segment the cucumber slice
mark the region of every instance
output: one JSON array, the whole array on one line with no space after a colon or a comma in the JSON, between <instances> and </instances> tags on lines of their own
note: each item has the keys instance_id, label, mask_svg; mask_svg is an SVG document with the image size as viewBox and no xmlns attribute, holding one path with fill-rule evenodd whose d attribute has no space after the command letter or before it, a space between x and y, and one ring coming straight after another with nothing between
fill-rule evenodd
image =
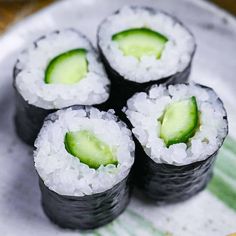
<instances>
[{"instance_id":1,"label":"cucumber slice","mask_svg":"<svg viewBox=\"0 0 236 236\"><path fill-rule=\"evenodd\" d=\"M86 53L87 53L85 49L75 49L61 54L51 60L46 69L45 74L45 83L50 84L72 84L77 83L82 79L84 78L88 71L88 63L86 57Z\"/></svg>"},{"instance_id":2,"label":"cucumber slice","mask_svg":"<svg viewBox=\"0 0 236 236\"><path fill-rule=\"evenodd\" d=\"M199 121L198 113L198 109L196 99L194 96L190 98L185 100L184 100L172 103L166 110L163 117L161 127L160 136L164 141L167 146L167 147L173 144L180 143L185 143L194 135L196 130L198 126L198 119Z\"/></svg>"},{"instance_id":3,"label":"cucumber slice","mask_svg":"<svg viewBox=\"0 0 236 236\"><path fill-rule=\"evenodd\" d=\"M139 59L143 56L150 56L154 55L158 60L160 58L165 45L165 44L168 40L165 36L160 34L160 33L153 31L147 28L135 28L127 30L115 34L112 36L112 40L118 43L120 49L126 57L127 56L133 56Z\"/></svg>"},{"instance_id":4,"label":"cucumber slice","mask_svg":"<svg viewBox=\"0 0 236 236\"><path fill-rule=\"evenodd\" d=\"M82 131L72 132L67 132L65 136L65 142L64 140L66 150L72 155L78 158L82 163L86 164L91 168L92 168L96 169L100 167L100 165L104 165L112 164L117 165L118 163L117 159L112 152L112 151L108 145L102 141L97 138L93 133L87 130L80 130Z\"/></svg>"}]
</instances>

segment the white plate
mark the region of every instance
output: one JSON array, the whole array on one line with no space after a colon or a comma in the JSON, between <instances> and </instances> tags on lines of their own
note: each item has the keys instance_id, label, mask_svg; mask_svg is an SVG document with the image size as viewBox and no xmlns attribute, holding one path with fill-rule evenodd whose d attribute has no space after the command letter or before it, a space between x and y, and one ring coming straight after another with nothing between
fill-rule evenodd
<instances>
[{"instance_id":1,"label":"white plate","mask_svg":"<svg viewBox=\"0 0 236 236\"><path fill-rule=\"evenodd\" d=\"M234 106L236 99L235 93L236 89L236 22L233 17L205 1L195 0L148 0L144 1L138 0L121 0L117 1L105 0L68 0L58 2L38 13L22 21L14 26L0 38L0 168L0 235L21 235L25 236L40 235L44 236L63 235L79 235L78 231L62 230L50 222L43 213L40 204L40 194L36 176L33 166L32 149L25 145L16 137L13 124L14 104L14 92L12 88L12 70L17 54L30 42L45 33L59 28L74 27L86 34L95 43L97 26L102 19L124 4L147 5L162 9L176 16L188 26L196 37L198 46L193 65L191 78L196 81L213 87L222 98L228 112L231 136L236 127L236 110ZM158 207L143 202L134 197L126 212L111 224L101 229L91 232L90 235L133 235L137 236L154 235L195 236L222 236L236 231L236 208L232 200L236 195L236 186L235 178L230 179L230 169L233 165L229 163L226 172L222 172L220 161L216 168L216 174L209 188L186 202L168 206ZM220 158L224 161L225 156L232 159L232 163L236 169L236 161L234 157L234 141L231 140L230 148L222 151ZM219 175L221 180L228 184L222 187L223 198L221 194L221 185L217 182ZM231 186L228 193L225 186Z\"/></svg>"}]
</instances>

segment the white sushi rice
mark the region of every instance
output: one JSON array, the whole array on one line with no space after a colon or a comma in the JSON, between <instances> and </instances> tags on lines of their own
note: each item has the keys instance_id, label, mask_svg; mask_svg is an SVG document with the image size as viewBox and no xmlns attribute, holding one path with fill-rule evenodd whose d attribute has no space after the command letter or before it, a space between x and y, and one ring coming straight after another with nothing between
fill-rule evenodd
<instances>
[{"instance_id":1,"label":"white sushi rice","mask_svg":"<svg viewBox=\"0 0 236 236\"><path fill-rule=\"evenodd\" d=\"M195 49L195 41L193 36L183 25L167 14L160 11L154 11L146 8L140 7L125 6L119 10L119 12L108 17L101 25L98 32L98 42L100 47L112 68L125 78L125 79L138 82L146 82L161 79L173 75L178 72L182 72L189 64L191 62L191 58ZM168 38L168 42L166 43L160 59L158 59L154 56L143 56L140 61L136 58L132 56L124 56L122 52L119 48L117 42L112 41L112 35L125 30L133 28L140 28L145 27L160 33Z\"/></svg>"},{"instance_id":2,"label":"white sushi rice","mask_svg":"<svg viewBox=\"0 0 236 236\"><path fill-rule=\"evenodd\" d=\"M88 105L99 104L107 100L109 95L108 86L110 83L105 73L103 66L99 60L96 53L87 39L82 34L70 29L66 29L58 32L54 32L47 35L38 41L36 46L33 44L19 56L16 67L20 72L15 79L15 84L18 91L29 104L46 109L57 109L77 104L82 105ZM87 50L88 70L87 76L79 82L71 85L65 84L46 84L44 81L44 73L50 61L58 55L73 49L77 49L78 48L83 48Z\"/></svg>"},{"instance_id":3,"label":"white sushi rice","mask_svg":"<svg viewBox=\"0 0 236 236\"><path fill-rule=\"evenodd\" d=\"M132 131L143 147L147 155L153 159L157 163L164 163L173 164L179 166L203 160L216 151L221 145L227 133L227 121L223 118L227 115L222 104L213 90L207 89L192 83L190 85L180 84L175 86L171 85L167 88L163 86L154 86L150 89L148 94L143 92L135 94L133 97L128 100L125 112L134 127ZM161 118L164 113L165 109L170 103L192 97L192 95L196 97L199 113L200 111L200 126L194 136L189 140L188 144L182 143L172 145L167 148L164 142L160 137L160 130L161 124L158 119Z\"/></svg>"},{"instance_id":4,"label":"white sushi rice","mask_svg":"<svg viewBox=\"0 0 236 236\"><path fill-rule=\"evenodd\" d=\"M131 131L127 129L124 123L116 120L112 110L108 112L101 112L94 108L81 109L75 110L68 108L68 109L59 111L51 115L50 119L46 120L43 127L40 132L35 144L36 149L34 153L34 158L36 170L46 186L52 190L62 195L79 196L89 195L105 191L111 188L116 184L123 180L129 173L134 160L134 143L131 137ZM101 140L108 144L111 148L116 149L116 156L118 160L118 166L112 164L101 166L97 169L90 168L85 164L81 163L79 159L73 156L66 151L64 143L65 133L72 131L78 131L81 130L90 130Z\"/></svg>"}]
</instances>

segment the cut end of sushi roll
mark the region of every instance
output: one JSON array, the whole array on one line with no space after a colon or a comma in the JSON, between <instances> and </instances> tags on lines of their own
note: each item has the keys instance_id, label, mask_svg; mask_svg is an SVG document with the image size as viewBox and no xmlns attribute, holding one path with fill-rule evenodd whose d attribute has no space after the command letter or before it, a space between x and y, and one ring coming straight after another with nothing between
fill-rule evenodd
<instances>
[{"instance_id":1,"label":"cut end of sushi roll","mask_svg":"<svg viewBox=\"0 0 236 236\"><path fill-rule=\"evenodd\" d=\"M58 111L48 116L41 130L35 143L36 149L34 153L35 167L40 177L48 188L61 195L74 196L81 196L90 195L103 192L111 188L128 176L134 161L134 144L131 133L123 122L118 121L116 117L112 111L107 112L103 112L91 107L75 107Z\"/></svg>"},{"instance_id":2,"label":"cut end of sushi roll","mask_svg":"<svg viewBox=\"0 0 236 236\"><path fill-rule=\"evenodd\" d=\"M86 37L82 34L72 29L63 29L65 30L56 31L42 37L35 42L20 54L14 69L15 73L14 84L17 91L24 99L27 103L36 107L46 109L59 109L75 105L98 105L106 102L109 96L110 84L102 64L96 51Z\"/></svg>"},{"instance_id":3,"label":"cut end of sushi roll","mask_svg":"<svg viewBox=\"0 0 236 236\"><path fill-rule=\"evenodd\" d=\"M65 146L67 151L71 154L76 157L83 163L87 165L91 168L97 169L102 165L106 166L106 165L110 164L117 165L118 163L117 159L114 153L114 149L113 152L110 147L106 143L102 141L97 137L91 131L87 130L80 130L82 131L72 132L67 132L65 136Z\"/></svg>"},{"instance_id":4,"label":"cut end of sushi roll","mask_svg":"<svg viewBox=\"0 0 236 236\"><path fill-rule=\"evenodd\" d=\"M198 126L198 110L196 98L194 95L193 97L173 103L169 105L164 113L161 123L160 132L160 136L165 142L165 143L168 147L173 144L182 143L186 143L195 133Z\"/></svg>"},{"instance_id":5,"label":"cut end of sushi roll","mask_svg":"<svg viewBox=\"0 0 236 236\"><path fill-rule=\"evenodd\" d=\"M110 68L117 73L124 79L134 82L143 83L160 80L182 72L189 67L196 47L195 40L191 32L180 22L175 18L164 12L147 7L135 6L125 6L117 11L112 15L106 18L101 24L98 30L98 47L105 62L109 64L108 68Z\"/></svg>"},{"instance_id":6,"label":"cut end of sushi roll","mask_svg":"<svg viewBox=\"0 0 236 236\"><path fill-rule=\"evenodd\" d=\"M160 34L160 33L154 31L147 28L132 28L134 29L129 29L115 34L112 36L112 40L118 43L120 49L121 49L125 56L133 56L139 59L139 60L144 56L154 56L158 59L160 58L165 45L165 44L168 40L165 36Z\"/></svg>"},{"instance_id":7,"label":"cut end of sushi roll","mask_svg":"<svg viewBox=\"0 0 236 236\"><path fill-rule=\"evenodd\" d=\"M45 83L52 84L72 84L77 83L86 76L86 75L88 71L88 62L86 58L87 53L85 49L75 49L70 51L62 53L51 60L48 65L45 72Z\"/></svg>"},{"instance_id":8,"label":"cut end of sushi roll","mask_svg":"<svg viewBox=\"0 0 236 236\"><path fill-rule=\"evenodd\" d=\"M133 127L132 131L139 142L142 146L147 156L157 163L165 163L177 166L182 166L204 160L216 153L222 144L228 132L228 126L226 112L222 102L214 91L210 88L194 83L184 84L171 85L167 87L161 85L159 86L155 85L151 87L147 93L142 92L136 94L127 101L127 106L124 110Z\"/></svg>"}]
</instances>

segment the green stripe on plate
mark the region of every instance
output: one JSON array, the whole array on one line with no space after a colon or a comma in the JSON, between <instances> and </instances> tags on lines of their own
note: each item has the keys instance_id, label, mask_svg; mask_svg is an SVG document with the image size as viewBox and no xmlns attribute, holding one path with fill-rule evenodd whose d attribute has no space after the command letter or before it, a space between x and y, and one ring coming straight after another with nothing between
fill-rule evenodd
<instances>
[{"instance_id":1,"label":"green stripe on plate","mask_svg":"<svg viewBox=\"0 0 236 236\"><path fill-rule=\"evenodd\" d=\"M130 209L127 209L127 213L129 214L129 217L133 219L133 222L137 223L131 227L142 228L146 230L144 231L150 234L150 235L161 236L168 236L172 235L168 232L163 232L155 227L152 222L151 222L143 217L139 214Z\"/></svg>"},{"instance_id":2,"label":"green stripe on plate","mask_svg":"<svg viewBox=\"0 0 236 236\"><path fill-rule=\"evenodd\" d=\"M143 236L145 232L145 236L171 236L172 234L165 232L167 233L165 233L158 229L153 225L153 223L146 219L142 216L128 208L120 217L111 223L106 226L100 228L91 232L93 234L82 234L85 236L93 235L100 236L121 236L119 235L126 236Z\"/></svg>"},{"instance_id":3,"label":"green stripe on plate","mask_svg":"<svg viewBox=\"0 0 236 236\"><path fill-rule=\"evenodd\" d=\"M229 136L225 139L223 146L223 148L225 148L229 150L233 153L236 154L236 140L233 138Z\"/></svg>"},{"instance_id":4,"label":"green stripe on plate","mask_svg":"<svg viewBox=\"0 0 236 236\"><path fill-rule=\"evenodd\" d=\"M213 179L211 181L208 186L208 189L218 198L229 207L232 209L236 211L236 141L231 137L227 137L222 148L221 149L217 158L215 166Z\"/></svg>"},{"instance_id":5,"label":"green stripe on plate","mask_svg":"<svg viewBox=\"0 0 236 236\"><path fill-rule=\"evenodd\" d=\"M236 155L228 150L224 148L222 148L222 149L219 153L216 163L216 168L220 169L223 173L235 180L236 180Z\"/></svg>"},{"instance_id":6,"label":"green stripe on plate","mask_svg":"<svg viewBox=\"0 0 236 236\"><path fill-rule=\"evenodd\" d=\"M208 186L208 188L211 192L228 206L234 210L236 211L236 191L235 186L232 185L225 177L223 173L216 169L214 177L211 182Z\"/></svg>"}]
</instances>

